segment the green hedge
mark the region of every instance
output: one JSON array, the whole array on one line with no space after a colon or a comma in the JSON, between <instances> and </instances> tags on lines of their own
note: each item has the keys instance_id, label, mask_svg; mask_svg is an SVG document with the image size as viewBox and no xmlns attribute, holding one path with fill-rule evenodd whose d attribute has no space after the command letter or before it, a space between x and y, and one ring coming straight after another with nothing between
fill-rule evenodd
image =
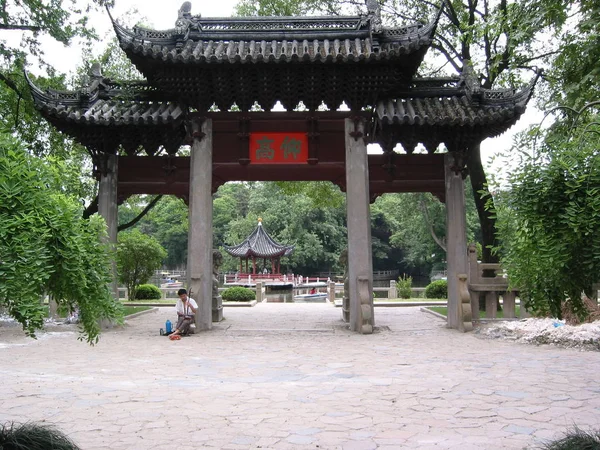
<instances>
[{"instance_id":1,"label":"green hedge","mask_svg":"<svg viewBox=\"0 0 600 450\"><path fill-rule=\"evenodd\" d=\"M447 299L448 295L447 282L446 280L436 280L428 285L425 290L425 297L431 299Z\"/></svg>"},{"instance_id":2,"label":"green hedge","mask_svg":"<svg viewBox=\"0 0 600 450\"><path fill-rule=\"evenodd\" d=\"M222 296L223 300L228 301L236 301L240 302L247 301L251 301L256 298L255 291L239 286L229 288L222 292Z\"/></svg>"},{"instance_id":3,"label":"green hedge","mask_svg":"<svg viewBox=\"0 0 600 450\"><path fill-rule=\"evenodd\" d=\"M403 274L403 276L398 279L397 284L397 291L399 298L406 299L411 298L412 294L412 277Z\"/></svg>"},{"instance_id":4,"label":"green hedge","mask_svg":"<svg viewBox=\"0 0 600 450\"><path fill-rule=\"evenodd\" d=\"M162 298L162 294L159 288L153 285L149 284L143 284L138 286L136 290L135 299L140 300L157 300Z\"/></svg>"}]
</instances>

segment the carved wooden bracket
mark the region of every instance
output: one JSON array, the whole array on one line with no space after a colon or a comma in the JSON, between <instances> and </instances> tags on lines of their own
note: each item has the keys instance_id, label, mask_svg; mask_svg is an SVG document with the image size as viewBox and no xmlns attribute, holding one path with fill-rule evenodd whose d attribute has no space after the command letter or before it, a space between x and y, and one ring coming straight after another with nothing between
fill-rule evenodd
<instances>
[{"instance_id":1,"label":"carved wooden bracket","mask_svg":"<svg viewBox=\"0 0 600 450\"><path fill-rule=\"evenodd\" d=\"M454 158L454 164L449 168L454 172L455 176L460 174L463 180L467 177L468 173L467 164L467 160L466 151L460 151L456 152L453 152Z\"/></svg>"},{"instance_id":2,"label":"carved wooden bracket","mask_svg":"<svg viewBox=\"0 0 600 450\"><path fill-rule=\"evenodd\" d=\"M349 133L351 137L353 137L355 141L358 141L359 139L364 137L364 133L360 131L359 130L359 124L364 121L364 118L359 116L355 116L351 118L353 120L354 124L354 131L353 131Z\"/></svg>"},{"instance_id":3,"label":"carved wooden bracket","mask_svg":"<svg viewBox=\"0 0 600 450\"><path fill-rule=\"evenodd\" d=\"M166 159L167 160L166 165L162 166L163 172L164 170L165 175L169 176L175 172L176 172L177 168L178 167L173 164L174 157L173 155L169 155Z\"/></svg>"},{"instance_id":4,"label":"carved wooden bracket","mask_svg":"<svg viewBox=\"0 0 600 450\"><path fill-rule=\"evenodd\" d=\"M188 119L185 123L185 127L187 135L187 140L190 144L194 140L201 140L207 135L201 131L201 126L206 118L202 117L195 117Z\"/></svg>"}]
</instances>

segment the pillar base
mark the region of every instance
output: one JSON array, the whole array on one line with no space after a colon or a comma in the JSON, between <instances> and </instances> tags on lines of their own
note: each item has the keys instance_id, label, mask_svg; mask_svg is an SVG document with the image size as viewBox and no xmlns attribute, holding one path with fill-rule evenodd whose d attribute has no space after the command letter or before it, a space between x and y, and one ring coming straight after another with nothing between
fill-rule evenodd
<instances>
[{"instance_id":1,"label":"pillar base","mask_svg":"<svg viewBox=\"0 0 600 450\"><path fill-rule=\"evenodd\" d=\"M222 298L219 294L219 296L215 298L213 298L212 307L212 322L219 322L223 320L223 313Z\"/></svg>"}]
</instances>

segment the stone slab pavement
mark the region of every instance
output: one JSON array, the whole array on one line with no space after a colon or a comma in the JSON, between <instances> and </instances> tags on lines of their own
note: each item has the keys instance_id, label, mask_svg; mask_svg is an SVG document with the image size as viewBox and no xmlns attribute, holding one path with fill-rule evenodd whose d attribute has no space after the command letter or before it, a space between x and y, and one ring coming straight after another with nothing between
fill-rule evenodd
<instances>
[{"instance_id":1,"label":"stone slab pavement","mask_svg":"<svg viewBox=\"0 0 600 450\"><path fill-rule=\"evenodd\" d=\"M24 337L17 326L0 326L0 421L38 421L54 424L69 435L84 449L255 449L512 449L535 448L544 440L557 437L574 424L586 429L600 425L600 357L598 353L481 339L473 333L464 334L445 328L444 321L413 308L383 308L375 310L377 329L373 335L358 335L347 330L340 317L342 311L328 304L260 304L253 308L224 309L226 319L211 330L174 342L157 334L167 318L173 319L173 308L165 308L128 320L126 326L106 331L94 348L77 340L77 329L72 325L51 326L35 340Z\"/></svg>"}]
</instances>

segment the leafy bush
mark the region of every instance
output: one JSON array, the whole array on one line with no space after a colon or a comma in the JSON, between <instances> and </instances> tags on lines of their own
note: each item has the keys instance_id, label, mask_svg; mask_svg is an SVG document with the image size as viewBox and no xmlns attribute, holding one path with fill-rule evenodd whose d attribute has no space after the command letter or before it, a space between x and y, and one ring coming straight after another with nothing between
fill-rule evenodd
<instances>
[{"instance_id":1,"label":"leafy bush","mask_svg":"<svg viewBox=\"0 0 600 450\"><path fill-rule=\"evenodd\" d=\"M600 268L600 189L600 155L596 141L583 138L587 126L576 129L571 122L556 125L532 159L523 155L523 159L509 177L509 187L496 208L498 219L498 233L502 246L499 250L503 266L506 267L511 285L519 287L521 300L534 315L548 315L562 319L562 306L568 299L571 303L572 310L582 321L587 313L582 300L582 292L591 297L593 284L599 280ZM582 133L579 140L576 136L570 137L568 129Z\"/></svg>"},{"instance_id":2,"label":"leafy bush","mask_svg":"<svg viewBox=\"0 0 600 450\"><path fill-rule=\"evenodd\" d=\"M256 297L255 293L253 290L239 286L229 288L222 292L222 296L223 300L230 301L237 301L241 302L254 300Z\"/></svg>"},{"instance_id":3,"label":"leafy bush","mask_svg":"<svg viewBox=\"0 0 600 450\"><path fill-rule=\"evenodd\" d=\"M137 298L135 291L137 287L144 283L147 283L156 270L159 269L167 253L166 251L155 238L142 234L139 230L135 229L131 231L119 233L117 251L117 265L119 277L119 281L127 287L128 298L133 299Z\"/></svg>"},{"instance_id":4,"label":"leafy bush","mask_svg":"<svg viewBox=\"0 0 600 450\"><path fill-rule=\"evenodd\" d=\"M432 299L445 299L448 297L447 290L447 280L436 280L431 283L426 287L425 292L425 297Z\"/></svg>"},{"instance_id":5,"label":"leafy bush","mask_svg":"<svg viewBox=\"0 0 600 450\"><path fill-rule=\"evenodd\" d=\"M77 198L68 194L63 183L64 165L29 156L29 152L4 134L0 134L0 280L0 308L4 307L10 315L22 325L25 332L30 336L43 327L46 312L39 300L43 294L50 294L60 306L67 306L69 310L78 309L81 328L81 338L92 344L97 343L100 330L99 320L104 319L119 321L122 317L119 304L114 299L108 285L111 280L111 272L109 246L101 242L106 239L106 223L98 216L82 219L81 205Z\"/></svg>"},{"instance_id":6,"label":"leafy bush","mask_svg":"<svg viewBox=\"0 0 600 450\"><path fill-rule=\"evenodd\" d=\"M400 298L407 299L411 298L412 294L412 277L404 275L398 279L397 284L397 288L398 294Z\"/></svg>"},{"instance_id":7,"label":"leafy bush","mask_svg":"<svg viewBox=\"0 0 600 450\"><path fill-rule=\"evenodd\" d=\"M162 294L159 288L151 284L142 284L137 287L136 292L135 299L142 300L157 300L162 298Z\"/></svg>"}]
</instances>

